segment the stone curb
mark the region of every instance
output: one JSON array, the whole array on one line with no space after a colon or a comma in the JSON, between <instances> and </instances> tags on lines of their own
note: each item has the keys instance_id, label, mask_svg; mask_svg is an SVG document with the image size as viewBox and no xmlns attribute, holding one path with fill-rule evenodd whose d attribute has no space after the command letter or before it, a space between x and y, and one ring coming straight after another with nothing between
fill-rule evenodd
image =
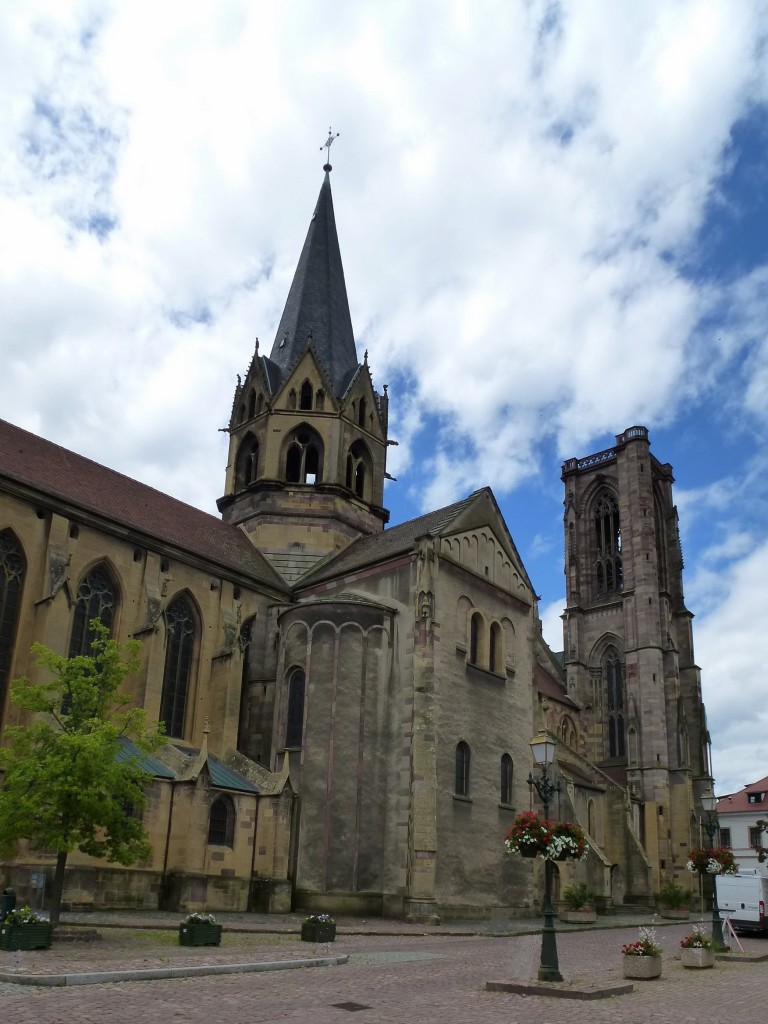
<instances>
[{"instance_id":1,"label":"stone curb","mask_svg":"<svg viewBox=\"0 0 768 1024\"><path fill-rule=\"evenodd\" d=\"M588 986L560 985L552 983L513 981L508 982L486 982L486 991L506 992L523 995L529 995L578 1000L593 1000L611 998L616 996L629 994L634 991L634 986L630 983L615 983L603 986Z\"/></svg>"},{"instance_id":2,"label":"stone curb","mask_svg":"<svg viewBox=\"0 0 768 1024\"><path fill-rule=\"evenodd\" d=\"M240 964L222 964L150 969L42 975L30 975L0 972L0 983L42 986L65 986L88 985L129 981L146 981L214 975L261 972L305 968L338 966L348 963L349 957L344 955L295 960L268 961Z\"/></svg>"}]
</instances>

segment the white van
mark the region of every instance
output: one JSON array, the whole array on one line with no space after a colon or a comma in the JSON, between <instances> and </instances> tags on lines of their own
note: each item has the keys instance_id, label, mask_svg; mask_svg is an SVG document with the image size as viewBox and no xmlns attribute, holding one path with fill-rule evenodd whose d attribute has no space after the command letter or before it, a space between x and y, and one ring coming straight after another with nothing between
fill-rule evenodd
<instances>
[{"instance_id":1,"label":"white van","mask_svg":"<svg viewBox=\"0 0 768 1024\"><path fill-rule=\"evenodd\" d=\"M718 910L722 919L727 915L736 931L748 931L763 932L768 930L768 920L766 920L766 906L768 902L768 878L755 873L749 874L725 875L716 876Z\"/></svg>"}]
</instances>

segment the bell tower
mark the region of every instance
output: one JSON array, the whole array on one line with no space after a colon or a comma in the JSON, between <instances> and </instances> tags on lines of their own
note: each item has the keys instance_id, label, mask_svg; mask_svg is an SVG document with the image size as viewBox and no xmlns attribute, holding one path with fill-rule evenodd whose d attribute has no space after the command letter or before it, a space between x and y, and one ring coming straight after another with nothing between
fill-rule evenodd
<instances>
[{"instance_id":1,"label":"bell tower","mask_svg":"<svg viewBox=\"0 0 768 1024\"><path fill-rule=\"evenodd\" d=\"M692 615L685 606L682 579L683 562L672 490L673 468L652 456L646 427L634 426L617 435L614 447L580 459L569 459L563 464L566 587L567 605L563 617L568 694L581 704L585 755L630 792L635 826L649 855L656 883L673 876L683 883L686 851L695 838L692 822L701 811L699 799L710 779L709 747L699 670L693 658Z\"/></svg>"},{"instance_id":2,"label":"bell tower","mask_svg":"<svg viewBox=\"0 0 768 1024\"><path fill-rule=\"evenodd\" d=\"M374 389L366 354L362 364L358 362L336 227L330 181L331 164L324 165L325 176L270 355L261 355L258 342L244 380L238 379L229 426L230 444L224 496L217 502L224 521L242 527L254 543L291 584L320 559L339 550L358 537L380 532L390 516L383 504L387 444L388 400L386 384L380 394Z\"/></svg>"}]
</instances>

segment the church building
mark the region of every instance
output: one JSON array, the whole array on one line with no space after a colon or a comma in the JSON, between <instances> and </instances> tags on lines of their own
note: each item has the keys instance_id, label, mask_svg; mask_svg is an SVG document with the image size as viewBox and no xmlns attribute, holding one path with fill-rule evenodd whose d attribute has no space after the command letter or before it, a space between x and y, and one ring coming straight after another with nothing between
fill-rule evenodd
<instances>
[{"instance_id":1,"label":"church building","mask_svg":"<svg viewBox=\"0 0 768 1024\"><path fill-rule=\"evenodd\" d=\"M89 651L89 620L98 616L117 640L141 639L141 670L127 681L131 699L164 725L167 741L145 764L153 776L144 821L154 844L150 859L125 869L74 852L65 878L65 906L284 911L295 908L422 918L538 914L542 866L507 854L502 841L516 813L537 805L527 781L533 766L529 741L543 728L557 738L555 817L579 821L590 837L587 861L557 865L556 888L585 880L605 911L629 903L649 905L664 881L686 882L685 853L698 834L699 798L710 782L708 738L682 577L671 469L652 456L646 427L626 429L610 450L564 463L567 604L563 653L552 653L543 640L533 585L490 487L405 523L389 526L384 494L388 446L388 386L376 390L366 354L360 363L350 314L327 167L270 355L256 349L235 390L229 422L229 453L217 518L0 420L0 731L23 720L7 693L12 677L40 678L29 649L35 640L70 656ZM56 852L23 845L0 869L0 881L32 899L40 878L52 878Z\"/></svg>"}]
</instances>

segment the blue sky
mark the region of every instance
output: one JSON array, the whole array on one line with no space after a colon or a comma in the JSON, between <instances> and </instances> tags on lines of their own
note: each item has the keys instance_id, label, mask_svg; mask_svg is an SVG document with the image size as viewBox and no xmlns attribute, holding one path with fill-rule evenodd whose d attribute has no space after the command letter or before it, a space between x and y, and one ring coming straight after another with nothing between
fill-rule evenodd
<instances>
[{"instance_id":1,"label":"blue sky","mask_svg":"<svg viewBox=\"0 0 768 1024\"><path fill-rule=\"evenodd\" d=\"M0 221L0 332L5 382L4 417L212 512L223 485L227 420L237 373L247 370L256 336L270 348L320 184L328 124L342 133L332 151L334 200L358 349L367 348L375 385L390 384L392 449L387 497L393 523L491 484L539 594L546 636L557 649L563 600L561 463L609 447L615 434L638 422L649 427L654 455L674 466L690 610L712 734L718 793L731 791L767 773L763 633L768 614L768 481L765 439L768 414L768 62L768 4L754 0L653 0L640 4L422 0L419 4L310 0L167 3L11 0L0 9Z\"/></svg>"}]
</instances>

